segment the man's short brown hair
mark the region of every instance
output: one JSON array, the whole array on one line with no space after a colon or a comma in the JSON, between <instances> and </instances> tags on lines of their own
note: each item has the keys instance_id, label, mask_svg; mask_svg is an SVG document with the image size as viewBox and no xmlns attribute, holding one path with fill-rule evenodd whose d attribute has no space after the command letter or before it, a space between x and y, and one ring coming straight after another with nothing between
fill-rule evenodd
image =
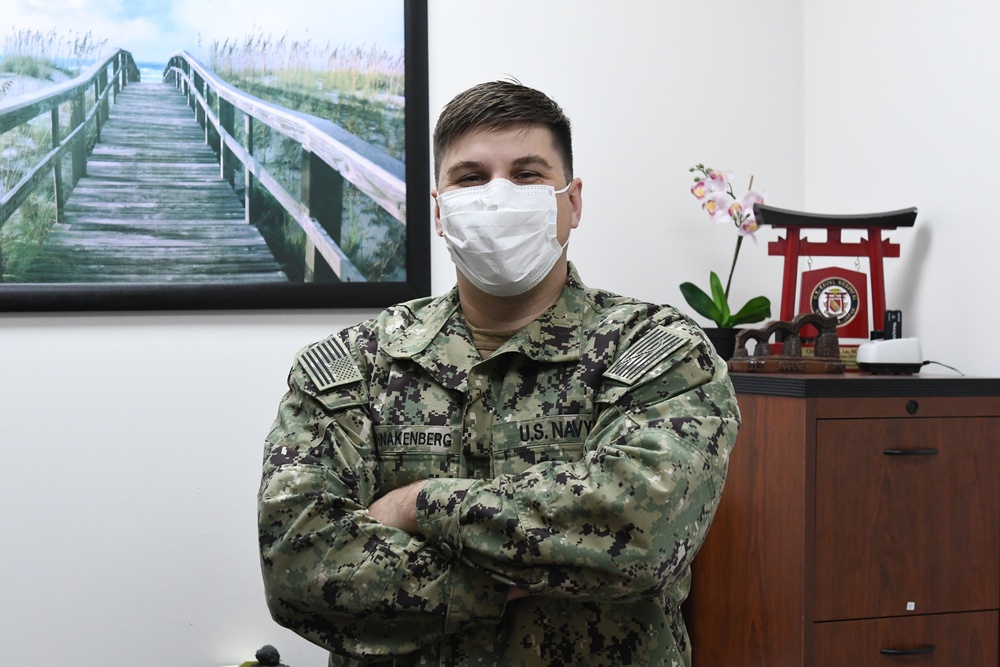
<instances>
[{"instance_id":1,"label":"man's short brown hair","mask_svg":"<svg viewBox=\"0 0 1000 667\"><path fill-rule=\"evenodd\" d=\"M570 121L558 104L543 93L514 81L493 81L477 85L455 96L444 108L437 122L433 139L435 174L439 174L443 155L455 140L470 131L481 129L497 130L517 126L542 125L551 131L554 147L559 154L564 164L567 181L571 180L573 175L571 130Z\"/></svg>"}]
</instances>

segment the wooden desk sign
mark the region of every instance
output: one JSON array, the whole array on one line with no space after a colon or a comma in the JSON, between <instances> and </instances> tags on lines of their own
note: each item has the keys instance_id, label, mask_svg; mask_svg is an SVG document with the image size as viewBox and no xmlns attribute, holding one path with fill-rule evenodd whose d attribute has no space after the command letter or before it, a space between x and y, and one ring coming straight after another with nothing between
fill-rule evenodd
<instances>
[{"instance_id":1,"label":"wooden desk sign","mask_svg":"<svg viewBox=\"0 0 1000 667\"><path fill-rule=\"evenodd\" d=\"M846 364L841 360L837 330L838 319L832 316L828 317L815 313L800 314L790 321L775 320L768 323L760 329L743 329L737 334L735 352L728 365L730 372L759 373L839 374L844 372ZM818 330L812 356L802 356L802 327ZM780 333L780 354L772 354L771 336ZM752 354L748 352L747 343L751 339L756 343Z\"/></svg>"}]
</instances>

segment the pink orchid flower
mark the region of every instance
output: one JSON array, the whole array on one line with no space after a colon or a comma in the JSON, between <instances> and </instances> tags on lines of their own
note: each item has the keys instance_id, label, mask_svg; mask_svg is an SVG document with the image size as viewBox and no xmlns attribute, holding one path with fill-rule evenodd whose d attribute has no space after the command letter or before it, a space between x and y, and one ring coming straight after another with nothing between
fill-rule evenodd
<instances>
[{"instance_id":1,"label":"pink orchid flower","mask_svg":"<svg viewBox=\"0 0 1000 667\"><path fill-rule=\"evenodd\" d=\"M734 202L733 198L726 192L716 192L711 194L703 205L703 209L709 214L714 222L725 222L730 221L730 215L729 210Z\"/></svg>"},{"instance_id":2,"label":"pink orchid flower","mask_svg":"<svg viewBox=\"0 0 1000 667\"><path fill-rule=\"evenodd\" d=\"M724 328L762 320L770 316L770 301L765 297L755 297L740 309L731 309L728 303L730 289L736 264L744 237L749 236L757 243L756 233L758 226L753 208L755 204L764 202L764 194L752 191L754 178L750 179L749 191L743 197L737 198L731 184L732 172L717 171L699 163L687 170L694 175L695 183L691 188L692 194L701 201L702 208L714 222L735 225L738 234L728 277L724 289L716 273L711 273L711 295L692 283L681 283L681 291L690 306L699 314L712 320L720 327Z\"/></svg>"},{"instance_id":3,"label":"pink orchid flower","mask_svg":"<svg viewBox=\"0 0 1000 667\"><path fill-rule=\"evenodd\" d=\"M709 192L727 192L730 188L729 183L733 176L732 172L711 171L708 173L707 184Z\"/></svg>"},{"instance_id":4,"label":"pink orchid flower","mask_svg":"<svg viewBox=\"0 0 1000 667\"><path fill-rule=\"evenodd\" d=\"M698 179L692 187L690 192L698 199L703 199L708 195L719 193L726 193L730 190L729 182L732 176L732 172L709 171L704 178Z\"/></svg>"},{"instance_id":5,"label":"pink orchid flower","mask_svg":"<svg viewBox=\"0 0 1000 667\"><path fill-rule=\"evenodd\" d=\"M756 221L753 206L758 203L764 203L765 199L765 193L760 193L753 191L749 191L738 200L731 205L729 212L733 220L738 227L740 235L749 235L756 243L756 238L754 234L759 227Z\"/></svg>"},{"instance_id":6,"label":"pink orchid flower","mask_svg":"<svg viewBox=\"0 0 1000 667\"><path fill-rule=\"evenodd\" d=\"M746 236L750 236L753 241L757 244L757 240L755 233L759 227L757 223L754 215L750 215L741 223L739 231L740 234Z\"/></svg>"}]
</instances>

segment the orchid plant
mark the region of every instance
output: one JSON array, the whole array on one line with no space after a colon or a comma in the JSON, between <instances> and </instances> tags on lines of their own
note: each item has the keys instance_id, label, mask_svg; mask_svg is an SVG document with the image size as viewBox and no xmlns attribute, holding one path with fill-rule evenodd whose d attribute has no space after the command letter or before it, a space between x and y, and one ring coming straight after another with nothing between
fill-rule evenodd
<instances>
[{"instance_id":1,"label":"orchid plant","mask_svg":"<svg viewBox=\"0 0 1000 667\"><path fill-rule=\"evenodd\" d=\"M710 271L710 295L692 283L686 282L680 285L681 292L688 304L699 314L714 321L719 328L731 328L741 324L754 323L770 317L770 300L763 296L754 297L735 313L731 311L728 300L732 278L743 240L748 236L756 243L755 233L758 228L753 205L765 202L765 193L753 191L753 177L751 177L747 193L737 199L731 184L733 173L715 170L702 164L698 164L688 170L695 174L695 182L691 189L692 194L702 202L702 207L714 222L734 224L738 233L734 255L724 290L718 275Z\"/></svg>"}]
</instances>

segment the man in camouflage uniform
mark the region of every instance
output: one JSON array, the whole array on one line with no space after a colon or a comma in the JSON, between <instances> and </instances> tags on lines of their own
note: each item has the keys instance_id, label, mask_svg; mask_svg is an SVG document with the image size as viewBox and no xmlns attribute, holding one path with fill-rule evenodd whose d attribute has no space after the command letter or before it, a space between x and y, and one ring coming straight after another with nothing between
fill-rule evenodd
<instances>
[{"instance_id":1,"label":"man in camouflage uniform","mask_svg":"<svg viewBox=\"0 0 1000 667\"><path fill-rule=\"evenodd\" d=\"M459 270L457 288L440 297L404 303L300 351L267 443L259 504L260 549L268 606L277 621L331 651L330 665L384 664L465 666L691 665L690 649L680 607L688 592L691 562L706 534L723 489L727 460L739 426L739 413L725 366L693 321L673 309L586 288L562 250L580 219L582 183L572 175L569 122L555 103L539 92L508 81L476 86L448 103L435 131L437 231L445 233L442 194L503 180L553 198L557 261L536 286L517 294L496 297Z\"/></svg>"}]
</instances>

